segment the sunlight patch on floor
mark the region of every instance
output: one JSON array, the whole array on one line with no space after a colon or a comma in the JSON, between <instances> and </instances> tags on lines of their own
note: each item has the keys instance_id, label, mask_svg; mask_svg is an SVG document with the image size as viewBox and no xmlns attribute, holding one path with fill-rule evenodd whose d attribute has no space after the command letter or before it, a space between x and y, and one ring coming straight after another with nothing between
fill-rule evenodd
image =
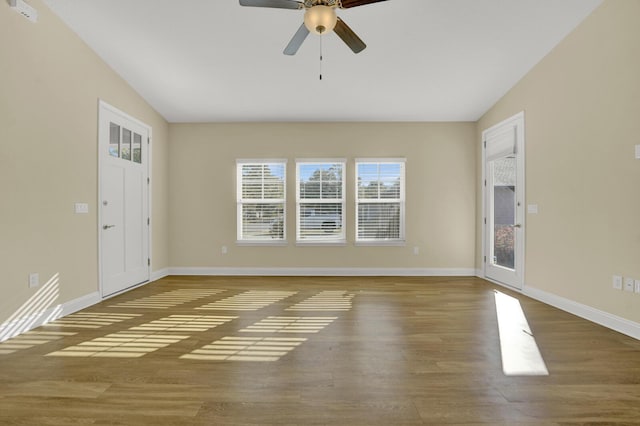
<instances>
[{"instance_id":1,"label":"sunlight patch on floor","mask_svg":"<svg viewBox=\"0 0 640 426\"><path fill-rule=\"evenodd\" d=\"M214 361L239 361L270 362L277 361L283 356L294 350L298 346L305 342L307 338L285 338L267 337L263 338L255 337L225 337L201 348L179 357L183 359Z\"/></svg>"},{"instance_id":2,"label":"sunlight patch on floor","mask_svg":"<svg viewBox=\"0 0 640 426\"><path fill-rule=\"evenodd\" d=\"M77 312L79 313L72 314L47 324L44 326L76 328L86 328L95 329L110 325L142 316L141 314L102 313L86 312Z\"/></svg>"},{"instance_id":3,"label":"sunlight patch on floor","mask_svg":"<svg viewBox=\"0 0 640 426\"><path fill-rule=\"evenodd\" d=\"M295 317L271 316L243 329L239 330L242 332L263 333L317 333L337 319L339 317Z\"/></svg>"},{"instance_id":4,"label":"sunlight patch on floor","mask_svg":"<svg viewBox=\"0 0 640 426\"><path fill-rule=\"evenodd\" d=\"M166 347L190 337L186 332L204 332L238 318L231 316L175 315L170 316L132 327L127 330L110 334L71 346L59 351L50 353L46 356L97 357L116 357L137 358ZM174 331L181 334L172 334Z\"/></svg>"},{"instance_id":5,"label":"sunlight patch on floor","mask_svg":"<svg viewBox=\"0 0 640 426\"><path fill-rule=\"evenodd\" d=\"M0 343L0 355L13 353L23 349L28 349L40 345L64 338L64 337L76 335L78 333L70 332L59 332L37 331L29 331L4 342Z\"/></svg>"},{"instance_id":6,"label":"sunlight patch on floor","mask_svg":"<svg viewBox=\"0 0 640 426\"><path fill-rule=\"evenodd\" d=\"M193 315L171 315L171 316L137 326L131 327L129 331L157 332L161 331L184 332L203 332L238 318L237 316L215 316Z\"/></svg>"},{"instance_id":7,"label":"sunlight patch on floor","mask_svg":"<svg viewBox=\"0 0 640 426\"><path fill-rule=\"evenodd\" d=\"M265 307L296 294L298 292L286 291L272 291L252 290L204 305L195 309L204 310L220 310L243 311L254 311Z\"/></svg>"},{"instance_id":8,"label":"sunlight patch on floor","mask_svg":"<svg viewBox=\"0 0 640 426\"><path fill-rule=\"evenodd\" d=\"M545 376L549 374L545 363L518 299L495 290L495 300L500 340L503 369L504 374L510 376Z\"/></svg>"},{"instance_id":9,"label":"sunlight patch on floor","mask_svg":"<svg viewBox=\"0 0 640 426\"><path fill-rule=\"evenodd\" d=\"M323 291L286 309L288 311L349 311L352 307L352 300L355 294L350 294L345 291L335 291Z\"/></svg>"},{"instance_id":10,"label":"sunlight patch on floor","mask_svg":"<svg viewBox=\"0 0 640 426\"><path fill-rule=\"evenodd\" d=\"M197 300L198 299L218 294L226 290L210 289L177 289L150 296L145 297L112 305L109 307L121 308L166 309Z\"/></svg>"},{"instance_id":11,"label":"sunlight patch on floor","mask_svg":"<svg viewBox=\"0 0 640 426\"><path fill-rule=\"evenodd\" d=\"M130 358L137 358L166 347L173 344L190 337L189 335L148 334L123 331L98 338L72 346L65 348L65 349L47 354L47 356L90 357L107 357Z\"/></svg>"}]
</instances>

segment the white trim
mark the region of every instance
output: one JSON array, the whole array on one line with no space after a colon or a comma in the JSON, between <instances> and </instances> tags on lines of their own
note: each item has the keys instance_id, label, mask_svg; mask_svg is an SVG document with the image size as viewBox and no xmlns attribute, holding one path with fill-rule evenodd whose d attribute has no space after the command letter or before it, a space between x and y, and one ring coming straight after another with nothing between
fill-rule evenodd
<instances>
[{"instance_id":1,"label":"white trim","mask_svg":"<svg viewBox=\"0 0 640 426\"><path fill-rule=\"evenodd\" d=\"M254 243L260 240L253 240L250 238L243 238L243 221L244 204L269 204L282 205L283 209L282 225L283 229L283 235L281 239L276 239L276 241L283 242L287 242L287 190L288 168L286 159L276 160L273 159L260 161L258 160L236 159L236 176L235 180L236 200L236 238L238 243L243 242ZM264 198L265 194L261 193L261 198L257 199L243 198L243 167L246 165L257 165L262 167L266 165L273 166L282 166L283 170L283 198L278 199L272 198ZM262 170L262 179L264 182L264 170ZM262 192L265 190L263 186Z\"/></svg>"},{"instance_id":2,"label":"white trim","mask_svg":"<svg viewBox=\"0 0 640 426\"><path fill-rule=\"evenodd\" d=\"M96 291L91 293L70 301L50 307L43 311L34 313L25 317L18 318L10 322L6 323L0 325L0 342L4 341L19 334L21 334L41 326L45 324L65 316L76 312L101 302L100 292ZM11 330L9 329L20 330L20 333L11 333L4 335L5 330Z\"/></svg>"},{"instance_id":3,"label":"white trim","mask_svg":"<svg viewBox=\"0 0 640 426\"><path fill-rule=\"evenodd\" d=\"M300 163L303 164L330 163L347 163L347 159L345 158L296 158L295 161L296 164Z\"/></svg>"},{"instance_id":4,"label":"white trim","mask_svg":"<svg viewBox=\"0 0 640 426\"><path fill-rule=\"evenodd\" d=\"M164 268L156 271L152 271L151 274L150 280L151 282L159 280L168 276L169 276L169 268Z\"/></svg>"},{"instance_id":5,"label":"white trim","mask_svg":"<svg viewBox=\"0 0 640 426\"><path fill-rule=\"evenodd\" d=\"M347 240L327 240L323 241L321 240L317 240L307 241L309 240L296 241L295 245L302 247L343 247L348 245Z\"/></svg>"},{"instance_id":6,"label":"white trim","mask_svg":"<svg viewBox=\"0 0 640 426\"><path fill-rule=\"evenodd\" d=\"M296 244L302 245L307 244L317 244L336 243L340 245L344 244L346 240L346 180L347 164L345 159L330 159L313 161L310 159L296 159L295 168L296 225ZM323 198L321 193L318 194L318 198L301 198L301 166L320 166L321 169L323 165L339 165L341 169L341 197L336 199L327 198ZM316 235L301 239L302 225L301 207L308 204L327 204L340 205L340 231L339 235L329 238L325 235L320 236ZM322 173L320 173L320 179L322 183ZM334 217L339 216L335 213Z\"/></svg>"},{"instance_id":7,"label":"white trim","mask_svg":"<svg viewBox=\"0 0 640 426\"><path fill-rule=\"evenodd\" d=\"M103 285L102 262L102 233L100 228L102 224L102 165L104 153L102 153L100 144L101 116L103 111L105 110L120 116L127 120L132 122L146 130L148 139L147 149L146 172L146 176L149 181L147 188L147 216L149 220L147 234L147 254L149 261L147 268L147 282L151 281L152 261L152 196L153 180L151 179L152 163L151 151L152 131L152 127L136 118L98 98L97 137L98 187L96 205L98 223L97 232L98 248L97 252L98 274L98 288L102 298L105 298Z\"/></svg>"},{"instance_id":8,"label":"white trim","mask_svg":"<svg viewBox=\"0 0 640 426\"><path fill-rule=\"evenodd\" d=\"M399 243L398 245L404 245L406 238L406 158L383 158L379 159L373 158L356 158L354 166L354 175L355 179L354 186L354 196L355 213L354 217L355 240L356 245L369 242L376 243L393 241ZM372 199L364 198L360 200L359 193L359 165L362 164L400 164L400 191L399 198L395 199L384 199L379 197ZM399 228L399 238L391 240L376 239L370 238L359 238L359 221L360 223L359 208L359 204L385 204L383 203L395 204L399 204L400 215ZM384 243L381 245L389 245Z\"/></svg>"},{"instance_id":9,"label":"white trim","mask_svg":"<svg viewBox=\"0 0 640 426\"><path fill-rule=\"evenodd\" d=\"M236 159L236 164L276 164L283 163L286 165L288 161L286 158L274 159L276 158L267 158L263 159Z\"/></svg>"},{"instance_id":10,"label":"white trim","mask_svg":"<svg viewBox=\"0 0 640 426\"><path fill-rule=\"evenodd\" d=\"M295 268L291 267L287 268L231 267L173 267L169 270L171 275L225 276L254 276L258 275L269 276L425 276L464 276L462 277L474 276L476 270L472 268L328 268L320 267L316 268L310 267Z\"/></svg>"},{"instance_id":11,"label":"white trim","mask_svg":"<svg viewBox=\"0 0 640 426\"><path fill-rule=\"evenodd\" d=\"M626 319L571 300L547 292L533 287L527 286L523 292L524 295L577 316L608 328L634 338L640 340L640 323L634 322Z\"/></svg>"},{"instance_id":12,"label":"white trim","mask_svg":"<svg viewBox=\"0 0 640 426\"><path fill-rule=\"evenodd\" d=\"M102 301L104 301L115 297L136 289L147 285L153 282L152 280L148 280L133 285L129 287L120 290L114 293L108 295L102 296Z\"/></svg>"},{"instance_id":13,"label":"white trim","mask_svg":"<svg viewBox=\"0 0 640 426\"><path fill-rule=\"evenodd\" d=\"M121 116L130 121L132 121L140 126L147 128L151 131L151 127L147 124L134 117L119 109L111 105L102 99L98 98L99 106L104 108L112 112Z\"/></svg>"},{"instance_id":14,"label":"white trim","mask_svg":"<svg viewBox=\"0 0 640 426\"><path fill-rule=\"evenodd\" d=\"M360 158L355 158L354 161L356 163L380 163L384 164L389 163L406 163L406 157L400 157L396 158L392 157L364 157Z\"/></svg>"},{"instance_id":15,"label":"white trim","mask_svg":"<svg viewBox=\"0 0 640 426\"><path fill-rule=\"evenodd\" d=\"M406 240L361 240L354 242L354 246L376 246L385 247L383 246L392 247L401 247L406 246Z\"/></svg>"},{"instance_id":16,"label":"white trim","mask_svg":"<svg viewBox=\"0 0 640 426\"><path fill-rule=\"evenodd\" d=\"M479 268L475 269L475 276L479 278L485 279L484 275L483 270L482 268Z\"/></svg>"},{"instance_id":17,"label":"white trim","mask_svg":"<svg viewBox=\"0 0 640 426\"><path fill-rule=\"evenodd\" d=\"M148 255L149 263L148 267L149 275L149 281L153 281L152 277L153 269L153 247L152 243L153 213L153 201L152 197L154 180L152 162L152 153L153 143L152 127L148 125L148 135L147 156L148 160L147 167L147 176L149 180L147 196L148 200L147 214L149 222L148 223Z\"/></svg>"},{"instance_id":18,"label":"white trim","mask_svg":"<svg viewBox=\"0 0 640 426\"><path fill-rule=\"evenodd\" d=\"M488 208L486 200L487 196L487 189L485 182L488 180L486 167L487 159L487 155L485 143L487 139L487 135L505 126L512 125L516 125L517 137L516 142L518 191L521 195L517 200L520 204L520 208L524 209L526 204L526 160L525 153L526 133L525 112L522 111L486 129L482 133L482 137L480 142L482 155L482 174L481 178L482 202L481 233L482 237L481 244L481 273L480 277L488 280L494 282L493 280L486 278L487 266L486 258L487 254L487 234L486 229L488 225ZM521 253L521 267L516 271L517 289L525 289L526 233L526 211L523 210L522 216L520 221L521 227L521 237L516 250ZM513 289L514 287L506 285Z\"/></svg>"},{"instance_id":19,"label":"white trim","mask_svg":"<svg viewBox=\"0 0 640 426\"><path fill-rule=\"evenodd\" d=\"M602 326L621 333L636 339L640 341L640 323L638 323L580 303L527 285L521 290L493 280L480 275L479 277L485 280L548 305L569 313Z\"/></svg>"},{"instance_id":20,"label":"white trim","mask_svg":"<svg viewBox=\"0 0 640 426\"><path fill-rule=\"evenodd\" d=\"M250 246L257 247L261 246L268 247L270 246L277 247L287 246L289 241L285 240L237 240L236 243L237 246L246 246L244 247Z\"/></svg>"}]
</instances>

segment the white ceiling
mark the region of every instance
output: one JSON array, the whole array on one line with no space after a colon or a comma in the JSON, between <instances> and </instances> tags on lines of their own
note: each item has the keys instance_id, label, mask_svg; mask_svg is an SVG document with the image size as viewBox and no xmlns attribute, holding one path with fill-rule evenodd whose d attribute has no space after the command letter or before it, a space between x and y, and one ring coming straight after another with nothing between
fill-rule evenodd
<instances>
[{"instance_id":1,"label":"white ceiling","mask_svg":"<svg viewBox=\"0 0 640 426\"><path fill-rule=\"evenodd\" d=\"M285 56L282 51L302 22L304 11L241 7L237 0L44 0L47 5L161 114L170 122L272 121L475 121L600 4L602 0L394 0L338 11L338 15L368 44L367 49L356 56L334 33L324 36L323 80L319 81L319 39L311 34L295 57Z\"/></svg>"}]
</instances>

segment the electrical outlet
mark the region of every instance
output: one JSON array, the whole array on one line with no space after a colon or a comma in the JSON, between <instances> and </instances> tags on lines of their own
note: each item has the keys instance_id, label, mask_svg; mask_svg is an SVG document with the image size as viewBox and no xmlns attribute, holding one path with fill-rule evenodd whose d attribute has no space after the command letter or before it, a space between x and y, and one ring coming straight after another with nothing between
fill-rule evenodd
<instances>
[{"instance_id":1,"label":"electrical outlet","mask_svg":"<svg viewBox=\"0 0 640 426\"><path fill-rule=\"evenodd\" d=\"M612 283L613 281L613 288L617 290L622 290L623 284L623 280L622 276L620 276L614 275L613 278Z\"/></svg>"},{"instance_id":2,"label":"electrical outlet","mask_svg":"<svg viewBox=\"0 0 640 426\"><path fill-rule=\"evenodd\" d=\"M228 249L227 246L222 246L221 249L221 253L224 255L228 253Z\"/></svg>"},{"instance_id":3,"label":"electrical outlet","mask_svg":"<svg viewBox=\"0 0 640 426\"><path fill-rule=\"evenodd\" d=\"M29 276L29 288L35 288L39 286L40 285L39 280L39 273L30 273Z\"/></svg>"},{"instance_id":4,"label":"electrical outlet","mask_svg":"<svg viewBox=\"0 0 640 426\"><path fill-rule=\"evenodd\" d=\"M624 281L624 291L631 292L635 291L634 290L634 279L632 278L625 278Z\"/></svg>"},{"instance_id":5,"label":"electrical outlet","mask_svg":"<svg viewBox=\"0 0 640 426\"><path fill-rule=\"evenodd\" d=\"M635 280L635 293L636 293L640 294L640 280Z\"/></svg>"},{"instance_id":6,"label":"electrical outlet","mask_svg":"<svg viewBox=\"0 0 640 426\"><path fill-rule=\"evenodd\" d=\"M415 246L413 249L413 254L415 255L419 255L419 252L420 250L418 246Z\"/></svg>"}]
</instances>

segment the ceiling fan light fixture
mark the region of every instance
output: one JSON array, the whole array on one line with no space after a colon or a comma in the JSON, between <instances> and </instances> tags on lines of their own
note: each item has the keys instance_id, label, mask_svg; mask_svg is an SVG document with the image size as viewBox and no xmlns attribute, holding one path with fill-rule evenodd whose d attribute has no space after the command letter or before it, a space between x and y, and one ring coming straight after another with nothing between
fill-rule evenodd
<instances>
[{"instance_id":1,"label":"ceiling fan light fixture","mask_svg":"<svg viewBox=\"0 0 640 426\"><path fill-rule=\"evenodd\" d=\"M319 35L332 31L336 25L337 21L337 16L333 7L321 5L317 5L307 9L304 18L305 25L309 31Z\"/></svg>"}]
</instances>

